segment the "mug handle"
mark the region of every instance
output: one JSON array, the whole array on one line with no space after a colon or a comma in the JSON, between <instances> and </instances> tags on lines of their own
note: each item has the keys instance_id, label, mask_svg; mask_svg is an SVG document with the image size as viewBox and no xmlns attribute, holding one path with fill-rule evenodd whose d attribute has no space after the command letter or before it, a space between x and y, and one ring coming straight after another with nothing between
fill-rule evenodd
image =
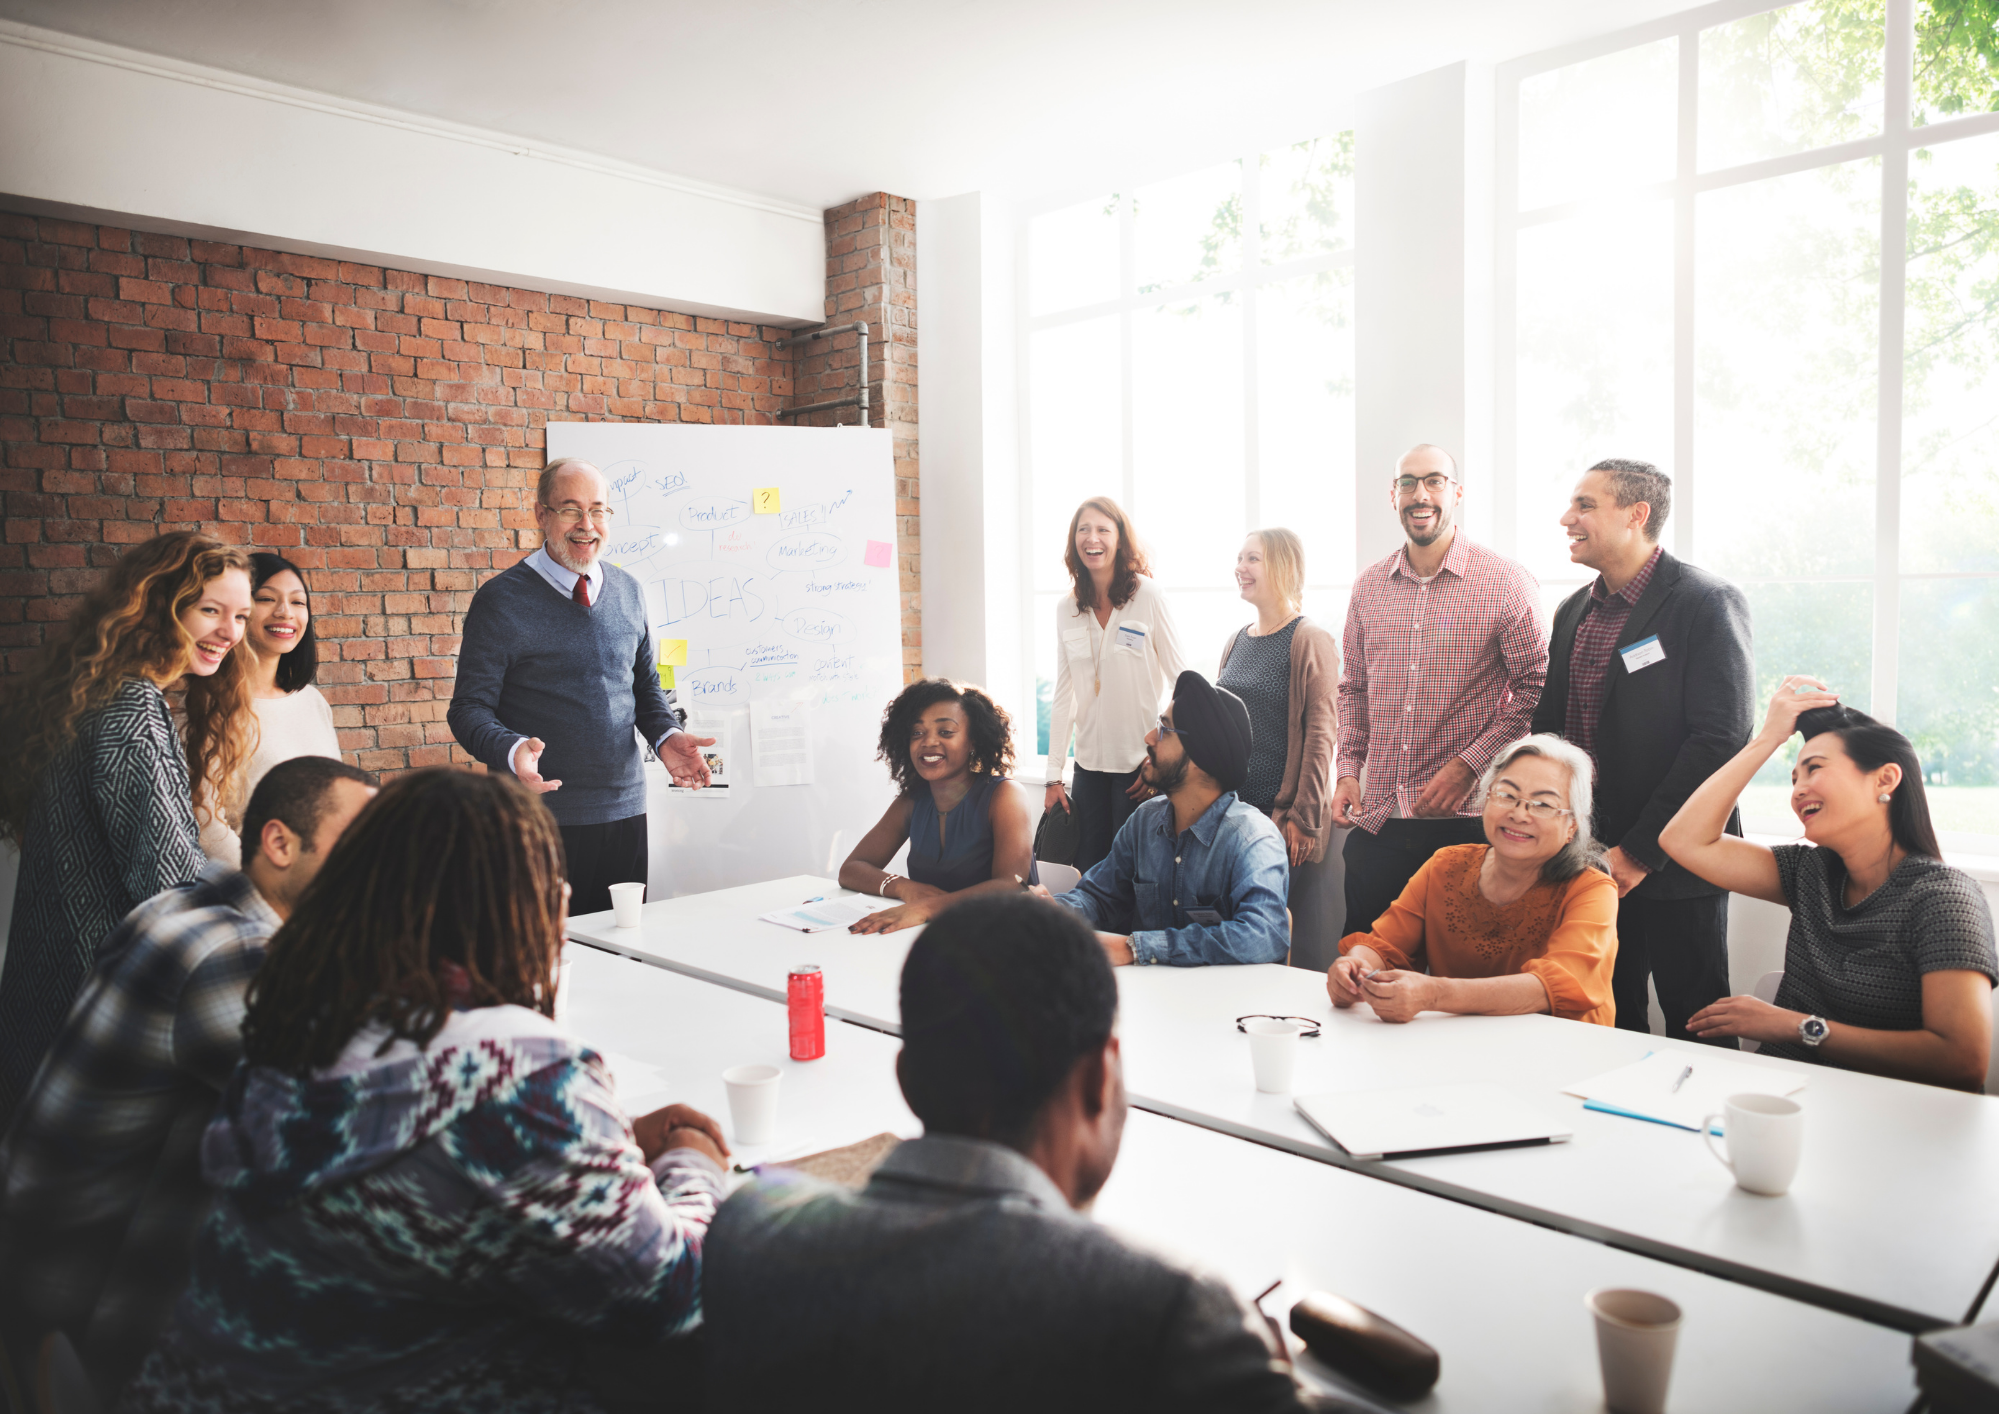
<instances>
[{"instance_id":1,"label":"mug handle","mask_svg":"<svg viewBox=\"0 0 2000 1414\"><path fill-rule=\"evenodd\" d=\"M1714 1121L1725 1119L1725 1115L1720 1112L1705 1115L1701 1122L1701 1136L1710 1153L1734 1175L1733 1163L1724 1153L1716 1148L1711 1126Z\"/></svg>"}]
</instances>

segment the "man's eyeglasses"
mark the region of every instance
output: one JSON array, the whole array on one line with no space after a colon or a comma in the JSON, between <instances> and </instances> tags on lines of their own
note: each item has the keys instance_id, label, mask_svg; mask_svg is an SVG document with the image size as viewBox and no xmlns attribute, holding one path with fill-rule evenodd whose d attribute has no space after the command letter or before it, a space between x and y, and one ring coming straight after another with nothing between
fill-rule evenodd
<instances>
[{"instance_id":1,"label":"man's eyeglasses","mask_svg":"<svg viewBox=\"0 0 2000 1414\"><path fill-rule=\"evenodd\" d=\"M1156 719L1157 730L1162 737L1168 735L1185 733L1170 724L1165 714L1161 714Z\"/></svg>"},{"instance_id":2,"label":"man's eyeglasses","mask_svg":"<svg viewBox=\"0 0 2000 1414\"><path fill-rule=\"evenodd\" d=\"M575 525L587 518L597 525L608 525L615 519L616 511L610 507L594 506L587 509L567 505L562 507L543 507L557 519L567 525Z\"/></svg>"},{"instance_id":3,"label":"man's eyeglasses","mask_svg":"<svg viewBox=\"0 0 2000 1414\"><path fill-rule=\"evenodd\" d=\"M1454 484L1453 478L1443 474L1431 474L1420 479L1415 477L1406 475L1395 478L1392 483L1393 488L1400 494L1413 494L1420 484L1434 495L1441 494L1447 486Z\"/></svg>"},{"instance_id":4,"label":"man's eyeglasses","mask_svg":"<svg viewBox=\"0 0 2000 1414\"><path fill-rule=\"evenodd\" d=\"M1520 806L1532 817L1539 820L1548 820L1560 816L1574 814L1570 809L1542 800L1526 800L1515 792L1503 786L1495 786L1489 790L1487 800L1507 810Z\"/></svg>"}]
</instances>

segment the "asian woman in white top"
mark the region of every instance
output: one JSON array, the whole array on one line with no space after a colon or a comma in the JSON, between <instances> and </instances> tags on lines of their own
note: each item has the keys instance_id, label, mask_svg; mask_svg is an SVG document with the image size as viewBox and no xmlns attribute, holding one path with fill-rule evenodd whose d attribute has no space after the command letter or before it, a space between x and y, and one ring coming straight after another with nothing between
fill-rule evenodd
<instances>
[{"instance_id":1,"label":"asian woman in white top","mask_svg":"<svg viewBox=\"0 0 2000 1414\"><path fill-rule=\"evenodd\" d=\"M1083 502L1073 518L1064 557L1073 588L1056 606L1057 673L1051 702L1045 807L1073 810L1078 828L1077 869L1085 870L1109 854L1113 837L1139 801L1151 793L1140 781L1139 768L1146 755L1145 736L1154 727L1161 705L1186 665L1166 597L1151 578L1148 559L1124 512L1110 498L1094 497ZM1067 792L1062 782L1074 727L1076 771Z\"/></svg>"},{"instance_id":2,"label":"asian woman in white top","mask_svg":"<svg viewBox=\"0 0 2000 1414\"><path fill-rule=\"evenodd\" d=\"M315 685L317 650L308 590L302 570L277 554L256 552L251 557L253 600L250 619L240 651L247 652L251 693L258 730L257 746L218 808L202 810L200 842L208 857L232 865L240 864L240 842L236 832L244 806L261 778L279 762L307 755L342 758L329 704Z\"/></svg>"}]
</instances>

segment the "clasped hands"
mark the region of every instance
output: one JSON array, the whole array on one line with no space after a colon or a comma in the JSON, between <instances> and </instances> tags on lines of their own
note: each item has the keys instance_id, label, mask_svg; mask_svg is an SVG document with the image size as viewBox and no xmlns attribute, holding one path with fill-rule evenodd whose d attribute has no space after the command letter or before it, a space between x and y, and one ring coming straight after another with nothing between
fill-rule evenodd
<instances>
[{"instance_id":1,"label":"clasped hands","mask_svg":"<svg viewBox=\"0 0 2000 1414\"><path fill-rule=\"evenodd\" d=\"M1371 949L1361 945L1335 961L1328 971L1328 994L1335 1007L1345 1009L1365 1001L1381 1021L1393 1023L1409 1022L1420 1012L1436 1008L1437 980L1425 973L1385 967L1383 959Z\"/></svg>"},{"instance_id":2,"label":"clasped hands","mask_svg":"<svg viewBox=\"0 0 2000 1414\"><path fill-rule=\"evenodd\" d=\"M1454 816L1478 781L1478 777L1463 760L1454 757L1443 765L1426 785L1411 807L1412 815L1419 818L1444 818ZM1357 777L1345 776L1337 780L1331 804L1334 824L1341 826L1354 826L1353 812L1362 806L1364 794L1362 783Z\"/></svg>"},{"instance_id":3,"label":"clasped hands","mask_svg":"<svg viewBox=\"0 0 2000 1414\"><path fill-rule=\"evenodd\" d=\"M704 1154L719 1164L726 1164L731 1152L719 1126L711 1117L687 1105L672 1104L633 1120L634 1138L649 1165L662 1154L676 1148L688 1148Z\"/></svg>"}]
</instances>

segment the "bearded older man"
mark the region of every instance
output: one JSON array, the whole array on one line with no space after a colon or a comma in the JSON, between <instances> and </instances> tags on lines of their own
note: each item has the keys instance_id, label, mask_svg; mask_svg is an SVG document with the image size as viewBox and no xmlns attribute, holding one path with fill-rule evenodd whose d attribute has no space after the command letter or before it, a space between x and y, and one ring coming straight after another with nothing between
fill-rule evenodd
<instances>
[{"instance_id":1,"label":"bearded older man","mask_svg":"<svg viewBox=\"0 0 2000 1414\"><path fill-rule=\"evenodd\" d=\"M550 462L538 482L536 516L543 546L478 589L466 617L448 722L456 741L491 770L512 772L525 786L542 793L563 834L575 914L609 909L611 883L647 880L646 788L635 729L651 743L677 785L700 788L710 779L699 748L714 742L685 734L661 686L642 588L636 579L601 559L616 516L600 469L577 457Z\"/></svg>"}]
</instances>

